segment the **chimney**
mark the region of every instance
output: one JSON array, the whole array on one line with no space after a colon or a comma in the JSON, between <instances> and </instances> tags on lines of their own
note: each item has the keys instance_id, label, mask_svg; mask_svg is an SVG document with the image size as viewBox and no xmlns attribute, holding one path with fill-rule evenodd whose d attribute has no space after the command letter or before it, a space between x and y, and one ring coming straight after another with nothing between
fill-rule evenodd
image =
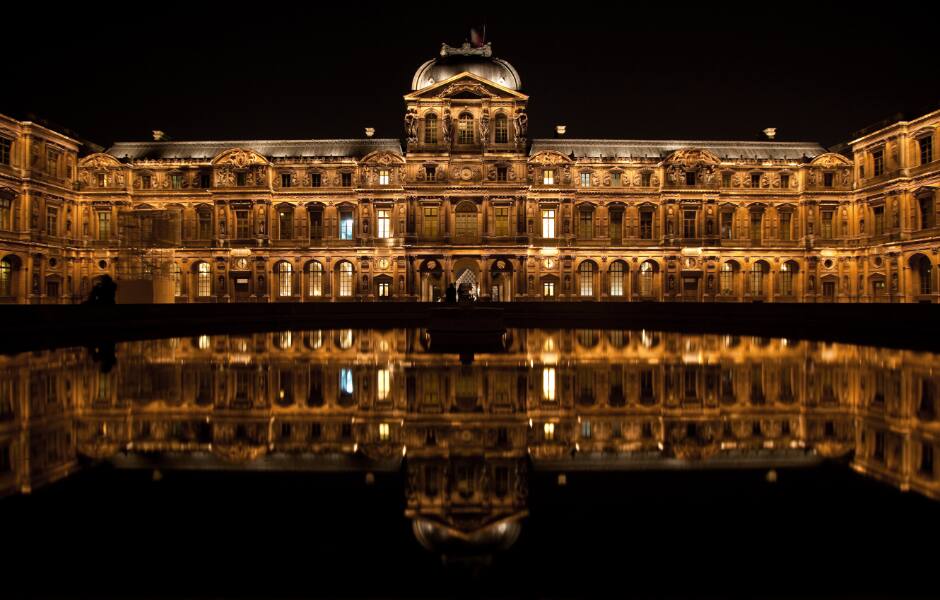
<instances>
[{"instance_id":1,"label":"chimney","mask_svg":"<svg viewBox=\"0 0 940 600\"><path fill-rule=\"evenodd\" d=\"M153 130L152 132L154 141L161 141L165 140L166 136L165 132L160 130Z\"/></svg>"},{"instance_id":2,"label":"chimney","mask_svg":"<svg viewBox=\"0 0 940 600\"><path fill-rule=\"evenodd\" d=\"M763 129L764 136L765 135L768 140L774 140L775 138L776 132L776 128L770 127Z\"/></svg>"},{"instance_id":3,"label":"chimney","mask_svg":"<svg viewBox=\"0 0 940 600\"><path fill-rule=\"evenodd\" d=\"M366 127L365 129L365 133L366 137L370 138L374 136L375 130L373 127Z\"/></svg>"},{"instance_id":4,"label":"chimney","mask_svg":"<svg viewBox=\"0 0 940 600\"><path fill-rule=\"evenodd\" d=\"M560 138L564 136L566 132L566 125L556 125L555 132L555 136L556 138Z\"/></svg>"}]
</instances>

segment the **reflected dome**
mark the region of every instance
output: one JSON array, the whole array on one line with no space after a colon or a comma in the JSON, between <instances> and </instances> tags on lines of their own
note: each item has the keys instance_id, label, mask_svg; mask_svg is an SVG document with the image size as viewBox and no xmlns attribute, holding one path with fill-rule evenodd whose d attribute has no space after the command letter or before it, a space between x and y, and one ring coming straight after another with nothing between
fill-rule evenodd
<instances>
[{"instance_id":1,"label":"reflected dome","mask_svg":"<svg viewBox=\"0 0 940 600\"><path fill-rule=\"evenodd\" d=\"M521 518L523 514L515 515L466 531L422 517L415 518L412 524L414 534L419 543L429 551L440 554L446 559L450 558L488 555L509 549L518 539L521 532Z\"/></svg>"}]
</instances>

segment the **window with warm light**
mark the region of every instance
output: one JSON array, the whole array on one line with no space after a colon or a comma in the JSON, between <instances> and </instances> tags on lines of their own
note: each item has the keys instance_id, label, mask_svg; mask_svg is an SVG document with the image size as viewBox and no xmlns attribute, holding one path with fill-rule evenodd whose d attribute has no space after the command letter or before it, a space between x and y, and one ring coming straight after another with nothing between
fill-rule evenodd
<instances>
[{"instance_id":1,"label":"window with warm light","mask_svg":"<svg viewBox=\"0 0 940 600\"><path fill-rule=\"evenodd\" d=\"M550 441L554 440L555 427L555 423L545 423L543 426L543 431L545 440Z\"/></svg>"},{"instance_id":2,"label":"window with warm light","mask_svg":"<svg viewBox=\"0 0 940 600\"><path fill-rule=\"evenodd\" d=\"M619 297L624 295L624 263L617 261L612 264L610 270L610 295Z\"/></svg>"},{"instance_id":3,"label":"window with warm light","mask_svg":"<svg viewBox=\"0 0 940 600\"><path fill-rule=\"evenodd\" d=\"M277 275L278 277L278 296L285 297L292 295L292 267L290 263L286 262L279 263Z\"/></svg>"},{"instance_id":4,"label":"window with warm light","mask_svg":"<svg viewBox=\"0 0 940 600\"><path fill-rule=\"evenodd\" d=\"M542 395L544 400L553 401L556 399L556 372L554 367L549 367L547 368L543 368L542 377Z\"/></svg>"},{"instance_id":5,"label":"window with warm light","mask_svg":"<svg viewBox=\"0 0 940 600\"><path fill-rule=\"evenodd\" d=\"M494 209L494 234L499 237L508 236L510 233L510 208L507 206L496 206Z\"/></svg>"},{"instance_id":6,"label":"window with warm light","mask_svg":"<svg viewBox=\"0 0 940 600\"><path fill-rule=\"evenodd\" d=\"M555 209L541 209L542 227L542 238L555 238Z\"/></svg>"},{"instance_id":7,"label":"window with warm light","mask_svg":"<svg viewBox=\"0 0 940 600\"><path fill-rule=\"evenodd\" d=\"M379 369L377 372L377 399L381 401L387 400L390 394L390 373L389 369Z\"/></svg>"},{"instance_id":8,"label":"window with warm light","mask_svg":"<svg viewBox=\"0 0 940 600\"><path fill-rule=\"evenodd\" d=\"M378 297L383 298L390 297L390 283L386 281L377 283L377 291Z\"/></svg>"},{"instance_id":9,"label":"window with warm light","mask_svg":"<svg viewBox=\"0 0 940 600\"><path fill-rule=\"evenodd\" d=\"M211 268L209 264L204 262L198 263L197 272L197 295L201 297L207 297L211 295Z\"/></svg>"},{"instance_id":10,"label":"window with warm light","mask_svg":"<svg viewBox=\"0 0 940 600\"><path fill-rule=\"evenodd\" d=\"M542 173L543 177L543 185L554 185L555 173L554 169L544 169Z\"/></svg>"},{"instance_id":11,"label":"window with warm light","mask_svg":"<svg viewBox=\"0 0 940 600\"><path fill-rule=\"evenodd\" d=\"M379 169L378 175L379 185L386 186L390 184L390 171L387 169Z\"/></svg>"},{"instance_id":12,"label":"window with warm light","mask_svg":"<svg viewBox=\"0 0 940 600\"><path fill-rule=\"evenodd\" d=\"M439 206L425 206L423 208L422 231L423 237L427 239L432 239L438 237L439 225Z\"/></svg>"},{"instance_id":13,"label":"window with warm light","mask_svg":"<svg viewBox=\"0 0 940 600\"><path fill-rule=\"evenodd\" d=\"M390 427L388 423L380 423L378 427L379 437L381 441L385 441L389 440L390 436Z\"/></svg>"},{"instance_id":14,"label":"window with warm light","mask_svg":"<svg viewBox=\"0 0 940 600\"><path fill-rule=\"evenodd\" d=\"M339 297L351 297L353 294L353 269L352 264L345 260L340 266L339 271Z\"/></svg>"},{"instance_id":15,"label":"window with warm light","mask_svg":"<svg viewBox=\"0 0 940 600\"><path fill-rule=\"evenodd\" d=\"M308 295L314 297L318 297L322 296L323 270L322 264L318 262L312 262L309 267L308 280Z\"/></svg>"},{"instance_id":16,"label":"window with warm light","mask_svg":"<svg viewBox=\"0 0 940 600\"><path fill-rule=\"evenodd\" d=\"M555 283L552 281L543 281L543 297L548 298L553 298L555 295Z\"/></svg>"},{"instance_id":17,"label":"window with warm light","mask_svg":"<svg viewBox=\"0 0 940 600\"><path fill-rule=\"evenodd\" d=\"M383 239L391 237L391 210L386 208L384 209L376 209L377 237Z\"/></svg>"},{"instance_id":18,"label":"window with warm light","mask_svg":"<svg viewBox=\"0 0 940 600\"><path fill-rule=\"evenodd\" d=\"M579 295L582 297L592 297L594 294L594 265L589 262L582 262L578 269L579 291Z\"/></svg>"},{"instance_id":19,"label":"window with warm light","mask_svg":"<svg viewBox=\"0 0 940 600\"><path fill-rule=\"evenodd\" d=\"M473 121L473 116L468 113L464 113L459 116L458 123L458 144L473 144L473 130L474 126Z\"/></svg>"}]
</instances>

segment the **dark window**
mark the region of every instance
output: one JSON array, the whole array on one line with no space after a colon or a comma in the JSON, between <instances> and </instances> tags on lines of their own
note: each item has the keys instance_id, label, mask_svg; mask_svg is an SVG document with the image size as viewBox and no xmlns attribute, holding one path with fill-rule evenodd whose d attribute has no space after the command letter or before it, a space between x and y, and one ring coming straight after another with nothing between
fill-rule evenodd
<instances>
[{"instance_id":1,"label":"dark window","mask_svg":"<svg viewBox=\"0 0 940 600\"><path fill-rule=\"evenodd\" d=\"M246 173L244 172L237 172L236 175L236 186L245 186L246 184Z\"/></svg>"},{"instance_id":2,"label":"dark window","mask_svg":"<svg viewBox=\"0 0 940 600\"><path fill-rule=\"evenodd\" d=\"M352 187L352 173L341 173L341 183L343 187Z\"/></svg>"},{"instance_id":3,"label":"dark window","mask_svg":"<svg viewBox=\"0 0 940 600\"><path fill-rule=\"evenodd\" d=\"M437 116L434 114L429 114L425 117L424 134L424 144L437 144Z\"/></svg>"},{"instance_id":4,"label":"dark window","mask_svg":"<svg viewBox=\"0 0 940 600\"><path fill-rule=\"evenodd\" d=\"M435 181L436 177L436 166L426 166L425 171L426 181Z\"/></svg>"},{"instance_id":5,"label":"dark window","mask_svg":"<svg viewBox=\"0 0 940 600\"><path fill-rule=\"evenodd\" d=\"M651 187L651 180L652 174L648 172L641 173L641 185L644 187Z\"/></svg>"},{"instance_id":6,"label":"dark window","mask_svg":"<svg viewBox=\"0 0 940 600\"><path fill-rule=\"evenodd\" d=\"M761 175L763 174L759 173L752 173L751 176L751 187L757 188L760 187Z\"/></svg>"},{"instance_id":7,"label":"dark window","mask_svg":"<svg viewBox=\"0 0 940 600\"><path fill-rule=\"evenodd\" d=\"M696 237L696 211L692 210L686 210L683 214L683 238L692 238Z\"/></svg>"},{"instance_id":8,"label":"dark window","mask_svg":"<svg viewBox=\"0 0 940 600\"><path fill-rule=\"evenodd\" d=\"M207 189L211 187L211 179L209 173L201 173L199 177L200 184L200 188Z\"/></svg>"},{"instance_id":9,"label":"dark window","mask_svg":"<svg viewBox=\"0 0 940 600\"><path fill-rule=\"evenodd\" d=\"M823 178L824 176L824 187L833 187L834 179L834 174L832 173L824 173Z\"/></svg>"},{"instance_id":10,"label":"dark window","mask_svg":"<svg viewBox=\"0 0 940 600\"><path fill-rule=\"evenodd\" d=\"M505 182L508 178L508 168L503 166L504 167L497 167L496 172L496 180L500 182Z\"/></svg>"},{"instance_id":11,"label":"dark window","mask_svg":"<svg viewBox=\"0 0 940 600\"><path fill-rule=\"evenodd\" d=\"M691 186L696 186L696 172L692 171L688 171L685 173L686 177L686 185Z\"/></svg>"},{"instance_id":12,"label":"dark window","mask_svg":"<svg viewBox=\"0 0 940 600\"><path fill-rule=\"evenodd\" d=\"M578 237L582 239L589 239L593 238L593 211L587 210L581 210L579 213L579 222Z\"/></svg>"},{"instance_id":13,"label":"dark window","mask_svg":"<svg viewBox=\"0 0 940 600\"><path fill-rule=\"evenodd\" d=\"M761 240L762 213L758 212L752 212L750 216L750 233L752 242L759 243Z\"/></svg>"},{"instance_id":14,"label":"dark window","mask_svg":"<svg viewBox=\"0 0 940 600\"><path fill-rule=\"evenodd\" d=\"M881 176L884 172L884 156L883 151L879 150L872 153L874 168L874 176L876 177Z\"/></svg>"},{"instance_id":15,"label":"dark window","mask_svg":"<svg viewBox=\"0 0 940 600\"><path fill-rule=\"evenodd\" d=\"M0 164L9 165L11 160L11 153L12 141L6 138L0 137Z\"/></svg>"},{"instance_id":16,"label":"dark window","mask_svg":"<svg viewBox=\"0 0 940 600\"><path fill-rule=\"evenodd\" d=\"M198 223L198 239L203 240L207 240L211 238L212 234L212 220L211 211L207 210L202 210L197 213Z\"/></svg>"},{"instance_id":17,"label":"dark window","mask_svg":"<svg viewBox=\"0 0 940 600\"><path fill-rule=\"evenodd\" d=\"M640 212L640 239L653 239L653 213L649 210L644 210Z\"/></svg>"},{"instance_id":18,"label":"dark window","mask_svg":"<svg viewBox=\"0 0 940 600\"><path fill-rule=\"evenodd\" d=\"M321 210L309 210L310 228L310 239L321 239L323 223Z\"/></svg>"},{"instance_id":19,"label":"dark window","mask_svg":"<svg viewBox=\"0 0 940 600\"><path fill-rule=\"evenodd\" d=\"M920 159L920 164L923 165L932 162L932 138L928 136L919 139Z\"/></svg>"},{"instance_id":20,"label":"dark window","mask_svg":"<svg viewBox=\"0 0 940 600\"><path fill-rule=\"evenodd\" d=\"M235 210L236 228L236 239L246 239L250 237L249 224L249 211L244 209Z\"/></svg>"},{"instance_id":21,"label":"dark window","mask_svg":"<svg viewBox=\"0 0 940 600\"><path fill-rule=\"evenodd\" d=\"M152 185L152 179L150 175L142 175L141 178L141 185L142 189L151 189Z\"/></svg>"},{"instance_id":22,"label":"dark window","mask_svg":"<svg viewBox=\"0 0 940 600\"><path fill-rule=\"evenodd\" d=\"M780 176L780 185L782 189L785 189L789 187L789 175L785 174L784 174Z\"/></svg>"},{"instance_id":23,"label":"dark window","mask_svg":"<svg viewBox=\"0 0 940 600\"><path fill-rule=\"evenodd\" d=\"M885 211L884 206L878 206L873 208L874 218L874 234L879 235L883 234L885 228L884 215Z\"/></svg>"},{"instance_id":24,"label":"dark window","mask_svg":"<svg viewBox=\"0 0 940 600\"><path fill-rule=\"evenodd\" d=\"M822 211L821 237L824 239L832 239L833 235L833 221L834 213L831 211Z\"/></svg>"},{"instance_id":25,"label":"dark window","mask_svg":"<svg viewBox=\"0 0 940 600\"><path fill-rule=\"evenodd\" d=\"M291 175L288 173L282 173L281 176L281 187L291 187Z\"/></svg>"},{"instance_id":26,"label":"dark window","mask_svg":"<svg viewBox=\"0 0 940 600\"><path fill-rule=\"evenodd\" d=\"M781 212L779 218L779 239L783 241L789 241L791 238L791 222L792 214L788 212Z\"/></svg>"},{"instance_id":27,"label":"dark window","mask_svg":"<svg viewBox=\"0 0 940 600\"><path fill-rule=\"evenodd\" d=\"M311 173L310 175L311 183L311 187L321 187L322 183L321 174L319 173Z\"/></svg>"},{"instance_id":28,"label":"dark window","mask_svg":"<svg viewBox=\"0 0 940 600\"><path fill-rule=\"evenodd\" d=\"M722 172L722 187L731 187L732 179L732 172Z\"/></svg>"},{"instance_id":29,"label":"dark window","mask_svg":"<svg viewBox=\"0 0 940 600\"><path fill-rule=\"evenodd\" d=\"M919 199L919 203L921 223L921 228L930 228L935 226L935 215L933 198L929 196L924 196Z\"/></svg>"},{"instance_id":30,"label":"dark window","mask_svg":"<svg viewBox=\"0 0 940 600\"><path fill-rule=\"evenodd\" d=\"M726 211L721 213L720 217L721 239L732 239L733 231L733 212Z\"/></svg>"},{"instance_id":31,"label":"dark window","mask_svg":"<svg viewBox=\"0 0 940 600\"><path fill-rule=\"evenodd\" d=\"M508 143L508 118L503 114L498 114L495 119L495 143Z\"/></svg>"}]
</instances>

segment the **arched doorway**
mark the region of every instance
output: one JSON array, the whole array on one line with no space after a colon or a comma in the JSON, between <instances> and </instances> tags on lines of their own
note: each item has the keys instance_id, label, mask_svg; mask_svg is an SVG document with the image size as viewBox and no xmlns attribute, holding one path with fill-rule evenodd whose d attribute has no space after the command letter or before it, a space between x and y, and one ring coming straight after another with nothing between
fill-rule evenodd
<instances>
[{"instance_id":1,"label":"arched doorway","mask_svg":"<svg viewBox=\"0 0 940 600\"><path fill-rule=\"evenodd\" d=\"M420 301L425 302L438 302L442 300L443 294L443 273L440 261L432 258L424 261L419 268L419 293Z\"/></svg>"},{"instance_id":2,"label":"arched doorway","mask_svg":"<svg viewBox=\"0 0 940 600\"><path fill-rule=\"evenodd\" d=\"M918 253L911 256L908 262L911 271L910 284L909 288L912 301L919 302L931 302L934 289L933 280L933 269L932 264L929 258L923 254Z\"/></svg>"},{"instance_id":3,"label":"arched doorway","mask_svg":"<svg viewBox=\"0 0 940 600\"><path fill-rule=\"evenodd\" d=\"M493 262L490 273L490 296L492 301L497 302L508 302L512 300L513 286L513 269L510 260L498 259Z\"/></svg>"},{"instance_id":4,"label":"arched doorway","mask_svg":"<svg viewBox=\"0 0 940 600\"><path fill-rule=\"evenodd\" d=\"M19 257L11 254L0 259L0 303L12 303L16 302L19 295L21 286L20 277L22 263Z\"/></svg>"},{"instance_id":5,"label":"arched doorway","mask_svg":"<svg viewBox=\"0 0 940 600\"><path fill-rule=\"evenodd\" d=\"M453 267L454 283L457 289L458 299L463 299L476 300L480 295L480 273L479 266L475 260L471 259L460 259L455 262Z\"/></svg>"}]
</instances>

